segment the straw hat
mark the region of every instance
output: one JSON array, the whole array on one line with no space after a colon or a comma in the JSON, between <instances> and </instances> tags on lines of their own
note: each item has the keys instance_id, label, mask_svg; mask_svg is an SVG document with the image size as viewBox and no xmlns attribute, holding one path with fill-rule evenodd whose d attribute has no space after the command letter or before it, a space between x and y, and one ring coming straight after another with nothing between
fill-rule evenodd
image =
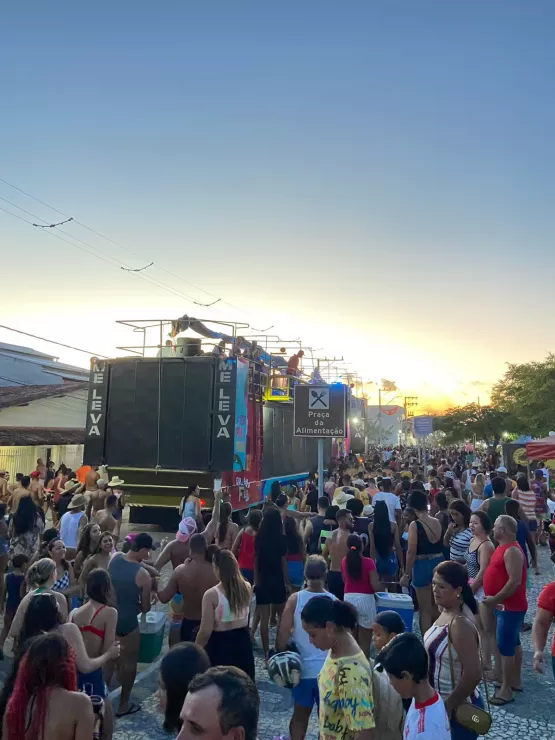
<instances>
[{"instance_id":1,"label":"straw hat","mask_svg":"<svg viewBox=\"0 0 555 740\"><path fill-rule=\"evenodd\" d=\"M124 485L125 481L121 479L117 476L115 476L109 481L108 486L111 488Z\"/></svg>"},{"instance_id":2,"label":"straw hat","mask_svg":"<svg viewBox=\"0 0 555 740\"><path fill-rule=\"evenodd\" d=\"M85 496L82 494L76 494L71 500L68 505L67 509L70 510L86 506L87 502Z\"/></svg>"},{"instance_id":3,"label":"straw hat","mask_svg":"<svg viewBox=\"0 0 555 740\"><path fill-rule=\"evenodd\" d=\"M64 492L69 492L78 486L81 485L78 480L69 480L65 483L64 488Z\"/></svg>"}]
</instances>

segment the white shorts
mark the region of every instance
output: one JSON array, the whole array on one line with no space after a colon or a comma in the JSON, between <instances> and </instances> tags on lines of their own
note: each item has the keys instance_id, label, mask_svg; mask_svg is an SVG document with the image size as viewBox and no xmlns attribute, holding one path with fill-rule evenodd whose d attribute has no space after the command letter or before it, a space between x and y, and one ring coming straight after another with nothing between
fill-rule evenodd
<instances>
[{"instance_id":1,"label":"white shorts","mask_svg":"<svg viewBox=\"0 0 555 740\"><path fill-rule=\"evenodd\" d=\"M344 601L350 604L356 608L358 615L358 622L359 626L366 629L370 629L376 617L376 605L375 596L372 594L349 593L344 595Z\"/></svg>"}]
</instances>

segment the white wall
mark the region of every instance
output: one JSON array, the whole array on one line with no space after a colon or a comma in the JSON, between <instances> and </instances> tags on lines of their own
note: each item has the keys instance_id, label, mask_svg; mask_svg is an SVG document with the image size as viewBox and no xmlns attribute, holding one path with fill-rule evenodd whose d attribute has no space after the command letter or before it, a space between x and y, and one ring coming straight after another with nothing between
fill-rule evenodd
<instances>
[{"instance_id":1,"label":"white wall","mask_svg":"<svg viewBox=\"0 0 555 740\"><path fill-rule=\"evenodd\" d=\"M0 469L9 470L11 482L15 481L15 475L19 472L28 474L36 468L36 461L40 456L46 461L48 446L9 446L0 448ZM76 470L83 462L83 445L50 445L51 458L55 463L57 469L62 462L69 468Z\"/></svg>"},{"instance_id":2,"label":"white wall","mask_svg":"<svg viewBox=\"0 0 555 740\"><path fill-rule=\"evenodd\" d=\"M25 406L16 406L0 410L0 427L9 427L74 428L84 428L86 422L87 390L79 390L61 397L49 398L34 400Z\"/></svg>"}]
</instances>

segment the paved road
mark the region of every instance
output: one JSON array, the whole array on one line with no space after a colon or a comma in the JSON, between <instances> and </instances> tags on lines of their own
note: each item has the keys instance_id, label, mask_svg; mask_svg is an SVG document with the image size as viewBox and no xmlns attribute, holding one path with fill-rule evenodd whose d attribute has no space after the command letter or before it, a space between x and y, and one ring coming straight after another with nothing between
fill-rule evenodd
<instances>
[{"instance_id":1,"label":"paved road","mask_svg":"<svg viewBox=\"0 0 555 740\"><path fill-rule=\"evenodd\" d=\"M532 656L530 633L524 633L522 637L524 656L523 681L524 693L516 697L515 703L503 709L493 708L494 723L488 737L494 740L522 740L527 737L533 740L552 740L555 736L555 720L552 716L552 708L555 697L555 683L550 670L541 676L534 673L531 666ZM118 720L113 740L167 740L168 735L163 731L156 693L158 682L158 663L149 666L142 664L132 696L133 700L141 702L142 710L132 717ZM292 705L290 692L279 688L270 682L264 669L261 650L257 650L255 655L257 681L262 707L259 731L259 740L272 740L275 736L287 734ZM541 548L540 553L541 576L532 576L532 584L528 594L530 606L527 621L533 620L536 608L537 597L542 587L553 579L553 569L547 549ZM318 732L316 717L313 711L307 740L317 740ZM10 661L0 661L0 681L10 669ZM162 583L166 582L171 572L168 566L162 574ZM117 705L117 691L110 694ZM163 534L153 533L156 540L162 539Z\"/></svg>"},{"instance_id":2,"label":"paved road","mask_svg":"<svg viewBox=\"0 0 555 740\"><path fill-rule=\"evenodd\" d=\"M555 697L555 686L551 671L541 676L532 671L532 654L530 632L522 634L524 657L523 682L525 692L517 697L515 703L503 709L493 708L494 723L488 737L494 740L521 740L526 737L536 740L552 740L555 736L555 720L552 716L552 708ZM132 697L142 703L142 711L131 718L118 721L114 740L167 740L167 736L162 729L156 694L158 676L157 665L153 664L140 675ZM275 736L287 734L292 708L290 692L279 688L269 681L263 666L261 653L257 650L256 659L257 685L260 693L262 709L259 732L260 740L270 740ZM535 613L537 597L543 585L553 579L553 569L547 549L542 548L540 554L542 576L532 576L532 586L528 593L530 608L527 619L531 622ZM318 735L316 717L313 711L307 740L316 740Z\"/></svg>"}]
</instances>

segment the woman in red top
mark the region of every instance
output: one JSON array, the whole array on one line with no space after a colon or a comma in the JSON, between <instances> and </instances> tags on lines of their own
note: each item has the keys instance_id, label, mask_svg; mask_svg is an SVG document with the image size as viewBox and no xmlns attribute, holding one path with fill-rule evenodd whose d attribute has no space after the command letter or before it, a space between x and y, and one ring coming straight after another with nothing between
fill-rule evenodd
<instances>
[{"instance_id":1,"label":"woman in red top","mask_svg":"<svg viewBox=\"0 0 555 740\"><path fill-rule=\"evenodd\" d=\"M496 638L497 646L501 659L502 685L490 703L499 706L514 702L513 691L521 689L521 673L522 651L520 643L520 630L527 610L526 587L526 559L520 546L516 540L517 522L511 516L503 515L496 519L493 530L494 539L500 544L491 556L483 577L483 584L485 597L482 603L487 607L493 609L497 619Z\"/></svg>"},{"instance_id":2,"label":"woman in red top","mask_svg":"<svg viewBox=\"0 0 555 740\"><path fill-rule=\"evenodd\" d=\"M232 546L232 551L237 559L240 570L244 578L252 585L254 584L254 561L255 557L254 544L255 537L258 531L262 518L262 512L259 510L254 510L249 513L247 526L239 532Z\"/></svg>"},{"instance_id":3,"label":"woman in red top","mask_svg":"<svg viewBox=\"0 0 555 740\"><path fill-rule=\"evenodd\" d=\"M368 657L372 635L372 627L376 614L375 593L382 589L374 560L362 556L363 542L357 534L348 536L347 543L348 552L341 562L341 571L344 583L344 600L354 606L358 613L358 633L357 640L364 654Z\"/></svg>"}]
</instances>

